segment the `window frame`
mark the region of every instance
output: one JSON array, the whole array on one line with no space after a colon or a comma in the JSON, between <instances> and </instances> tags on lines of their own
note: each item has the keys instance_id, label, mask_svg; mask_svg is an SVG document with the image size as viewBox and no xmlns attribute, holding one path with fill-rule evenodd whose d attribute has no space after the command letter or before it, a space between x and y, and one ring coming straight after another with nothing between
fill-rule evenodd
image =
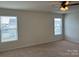
<instances>
[{"instance_id":1,"label":"window frame","mask_svg":"<svg viewBox=\"0 0 79 59\"><path fill-rule=\"evenodd\" d=\"M17 22L16 26L17 26L16 32L17 30L16 35L17 33L17 40L8 41L4 42L1 41L1 25L0 26L0 43L3 43L14 42L19 40L19 29L18 31L19 27L19 23L18 19L19 17L15 15L0 15L1 16L6 16L10 17L8 16L13 17L11 16L16 17L16 22L17 20L16 24ZM0 23L1 24L1 20Z\"/></svg>"},{"instance_id":2,"label":"window frame","mask_svg":"<svg viewBox=\"0 0 79 59\"><path fill-rule=\"evenodd\" d=\"M54 23L53 21L54 25L54 29L53 32L54 30L54 35L57 36L59 36L63 34L63 30L62 32L63 28L63 21L62 17L54 17ZM61 34L55 34L55 18L60 18L61 20Z\"/></svg>"}]
</instances>

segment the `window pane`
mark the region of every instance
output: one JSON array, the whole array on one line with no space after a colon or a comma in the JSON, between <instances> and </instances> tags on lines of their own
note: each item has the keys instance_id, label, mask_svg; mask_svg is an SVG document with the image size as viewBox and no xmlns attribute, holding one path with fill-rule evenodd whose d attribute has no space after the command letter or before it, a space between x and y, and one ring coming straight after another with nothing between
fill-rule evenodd
<instances>
[{"instance_id":1,"label":"window pane","mask_svg":"<svg viewBox=\"0 0 79 59\"><path fill-rule=\"evenodd\" d=\"M17 17L15 16L0 16L1 26L1 42L5 42L17 40L18 39L17 36Z\"/></svg>"},{"instance_id":2,"label":"window pane","mask_svg":"<svg viewBox=\"0 0 79 59\"><path fill-rule=\"evenodd\" d=\"M54 21L54 34L57 35L61 35L62 33L62 19L60 18L55 18Z\"/></svg>"}]
</instances>

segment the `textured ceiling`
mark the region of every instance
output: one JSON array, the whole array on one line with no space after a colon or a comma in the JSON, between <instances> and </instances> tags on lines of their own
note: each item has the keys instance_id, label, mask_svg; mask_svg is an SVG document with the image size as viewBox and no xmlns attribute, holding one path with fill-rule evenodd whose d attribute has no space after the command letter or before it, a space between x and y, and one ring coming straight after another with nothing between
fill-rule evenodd
<instances>
[{"instance_id":1,"label":"textured ceiling","mask_svg":"<svg viewBox=\"0 0 79 59\"><path fill-rule=\"evenodd\" d=\"M49 12L60 13L65 13L74 12L72 11L76 10L74 11L79 10L79 6L76 6L70 7L69 11L63 12L60 11L59 8L61 3L58 1L0 1L0 8L12 9L21 10L25 10L36 11ZM77 2L70 2L73 3L78 3L79 1L75 1Z\"/></svg>"}]
</instances>

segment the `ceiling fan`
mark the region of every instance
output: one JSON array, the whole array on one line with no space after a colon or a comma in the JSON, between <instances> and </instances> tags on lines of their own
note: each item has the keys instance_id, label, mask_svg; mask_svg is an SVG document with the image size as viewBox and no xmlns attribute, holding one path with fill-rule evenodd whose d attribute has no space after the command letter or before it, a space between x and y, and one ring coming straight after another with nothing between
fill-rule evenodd
<instances>
[{"instance_id":1,"label":"ceiling fan","mask_svg":"<svg viewBox=\"0 0 79 59\"><path fill-rule=\"evenodd\" d=\"M69 6L74 6L79 5L79 3L70 4L70 1L62 1L61 3L60 10L63 11L67 11L69 8Z\"/></svg>"}]
</instances>

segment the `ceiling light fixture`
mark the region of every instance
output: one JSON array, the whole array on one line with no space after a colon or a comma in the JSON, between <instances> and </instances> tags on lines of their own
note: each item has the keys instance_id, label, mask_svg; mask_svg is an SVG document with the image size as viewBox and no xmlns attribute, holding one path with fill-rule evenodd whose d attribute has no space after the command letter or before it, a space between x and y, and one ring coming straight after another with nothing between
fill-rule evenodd
<instances>
[{"instance_id":1,"label":"ceiling light fixture","mask_svg":"<svg viewBox=\"0 0 79 59\"><path fill-rule=\"evenodd\" d=\"M65 11L69 10L69 6L75 6L79 5L79 3L76 3L70 4L70 1L62 1L61 4L60 9L61 11Z\"/></svg>"},{"instance_id":2,"label":"ceiling light fixture","mask_svg":"<svg viewBox=\"0 0 79 59\"><path fill-rule=\"evenodd\" d=\"M67 11L69 8L68 9L69 1L63 1L60 8L61 11Z\"/></svg>"}]
</instances>

